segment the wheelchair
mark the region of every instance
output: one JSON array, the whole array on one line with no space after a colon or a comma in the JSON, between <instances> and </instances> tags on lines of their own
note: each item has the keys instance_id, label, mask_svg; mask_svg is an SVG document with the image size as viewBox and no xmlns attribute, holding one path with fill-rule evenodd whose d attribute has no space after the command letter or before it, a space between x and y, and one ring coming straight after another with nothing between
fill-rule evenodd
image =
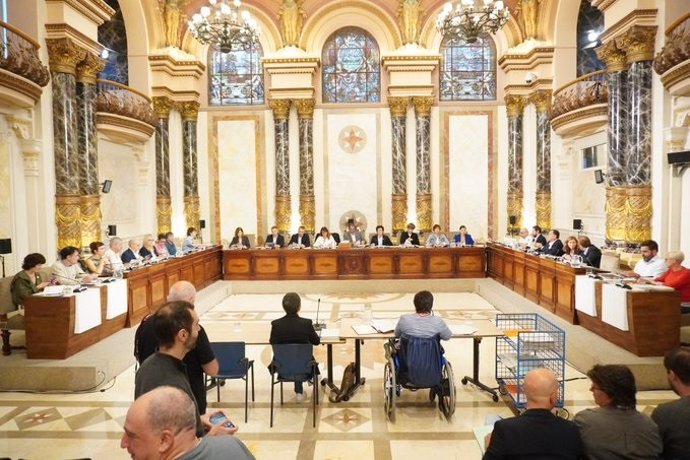
<instances>
[{"instance_id":1,"label":"wheelchair","mask_svg":"<svg viewBox=\"0 0 690 460\"><path fill-rule=\"evenodd\" d=\"M384 391L384 407L387 417L391 422L395 422L396 399L400 397L403 388L414 391L421 389L429 389L429 400L433 403L438 395L438 408L449 421L455 410L456 391L451 363L445 359L439 337L425 338L402 336L399 340L391 339L384 344L386 363L384 369L383 387Z\"/></svg>"}]
</instances>

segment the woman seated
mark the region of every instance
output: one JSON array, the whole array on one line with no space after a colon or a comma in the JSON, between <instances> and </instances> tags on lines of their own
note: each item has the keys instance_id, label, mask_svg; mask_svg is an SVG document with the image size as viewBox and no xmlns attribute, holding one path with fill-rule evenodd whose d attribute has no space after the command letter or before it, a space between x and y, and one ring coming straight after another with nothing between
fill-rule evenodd
<instances>
[{"instance_id":1,"label":"woman seated","mask_svg":"<svg viewBox=\"0 0 690 460\"><path fill-rule=\"evenodd\" d=\"M429 235L426 240L426 248L435 247L445 247L449 245L449 241L445 234L441 233L441 228L439 224L435 224L432 228L432 234Z\"/></svg>"},{"instance_id":2,"label":"woman seated","mask_svg":"<svg viewBox=\"0 0 690 460\"><path fill-rule=\"evenodd\" d=\"M316 249L334 249L337 247L337 243L330 233L327 227L323 226L321 229L319 234L314 243L313 247Z\"/></svg>"},{"instance_id":3,"label":"woman seated","mask_svg":"<svg viewBox=\"0 0 690 460\"><path fill-rule=\"evenodd\" d=\"M578 239L574 236L570 235L566 240L564 245L564 249L563 260L570 262L572 262L574 256L578 256L582 257L583 253L582 249L579 244Z\"/></svg>"},{"instance_id":4,"label":"woman seated","mask_svg":"<svg viewBox=\"0 0 690 460\"><path fill-rule=\"evenodd\" d=\"M24 304L26 298L36 293L41 291L46 287L51 284L50 281L43 281L39 273L46 261L45 257L39 253L33 253L27 255L24 259L22 267L23 270L19 272L13 277L10 287L13 304L17 307Z\"/></svg>"},{"instance_id":5,"label":"woman seated","mask_svg":"<svg viewBox=\"0 0 690 460\"><path fill-rule=\"evenodd\" d=\"M419 246L420 243L418 235L414 231L416 227L413 223L408 223L407 227L405 232L401 233L400 240L400 246Z\"/></svg>"},{"instance_id":6,"label":"woman seated","mask_svg":"<svg viewBox=\"0 0 690 460\"><path fill-rule=\"evenodd\" d=\"M96 241L91 243L89 247L92 254L89 258L85 259L84 263L88 272L100 276L106 276L109 272L109 264L108 260L105 256L106 248L103 242Z\"/></svg>"},{"instance_id":7,"label":"woman seated","mask_svg":"<svg viewBox=\"0 0 690 460\"><path fill-rule=\"evenodd\" d=\"M644 278L638 278L639 283L664 285L675 289L681 294L681 303L690 303L690 270L681 265L684 260L684 253L681 251L672 251L667 253L665 260L668 270L661 276L654 279Z\"/></svg>"},{"instance_id":8,"label":"woman seated","mask_svg":"<svg viewBox=\"0 0 690 460\"><path fill-rule=\"evenodd\" d=\"M471 235L467 233L467 229L465 225L461 225L459 228L459 233L454 237L454 241L457 245L462 246L474 246L474 241Z\"/></svg>"},{"instance_id":9,"label":"woman seated","mask_svg":"<svg viewBox=\"0 0 690 460\"><path fill-rule=\"evenodd\" d=\"M658 458L662 451L662 441L656 425L650 417L636 410L636 390L635 379L628 366L618 365L595 365L587 374L592 383L590 388L595 402L599 407L581 411L575 415L574 422L579 428L586 455L589 460L632 459L641 460Z\"/></svg>"},{"instance_id":10,"label":"woman seated","mask_svg":"<svg viewBox=\"0 0 690 460\"><path fill-rule=\"evenodd\" d=\"M157 258L166 258L171 257L167 245L167 237L165 233L158 233L158 239L154 247L154 251Z\"/></svg>"},{"instance_id":11,"label":"woman seated","mask_svg":"<svg viewBox=\"0 0 690 460\"><path fill-rule=\"evenodd\" d=\"M195 241L197 234L197 230L190 226L187 230L187 235L184 240L182 248L183 254L194 250L195 246Z\"/></svg>"},{"instance_id":12,"label":"woman seated","mask_svg":"<svg viewBox=\"0 0 690 460\"><path fill-rule=\"evenodd\" d=\"M250 245L249 238L245 236L242 227L237 227L235 231L235 235L232 240L230 244L230 249L249 249Z\"/></svg>"},{"instance_id":13,"label":"woman seated","mask_svg":"<svg viewBox=\"0 0 690 460\"><path fill-rule=\"evenodd\" d=\"M148 234L143 237L142 246L139 252L140 257L145 261L157 258L156 257L155 241L152 235Z\"/></svg>"}]
</instances>

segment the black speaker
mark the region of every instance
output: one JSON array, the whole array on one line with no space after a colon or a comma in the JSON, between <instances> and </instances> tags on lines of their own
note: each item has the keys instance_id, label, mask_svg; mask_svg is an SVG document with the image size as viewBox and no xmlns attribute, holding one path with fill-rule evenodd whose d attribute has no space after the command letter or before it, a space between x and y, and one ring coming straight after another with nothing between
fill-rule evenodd
<instances>
[{"instance_id":1,"label":"black speaker","mask_svg":"<svg viewBox=\"0 0 690 460\"><path fill-rule=\"evenodd\" d=\"M573 219L573 229L576 230L582 230L582 220L580 219Z\"/></svg>"},{"instance_id":2,"label":"black speaker","mask_svg":"<svg viewBox=\"0 0 690 460\"><path fill-rule=\"evenodd\" d=\"M512 215L510 216L509 217L509 221L510 225L515 225L517 222L517 216Z\"/></svg>"},{"instance_id":3,"label":"black speaker","mask_svg":"<svg viewBox=\"0 0 690 460\"><path fill-rule=\"evenodd\" d=\"M0 254L11 254L12 252L12 247L11 240L10 238L6 238L4 239L0 239Z\"/></svg>"},{"instance_id":4,"label":"black speaker","mask_svg":"<svg viewBox=\"0 0 690 460\"><path fill-rule=\"evenodd\" d=\"M676 152L669 152L667 155L667 159L669 164L679 164L690 163L690 151L680 151Z\"/></svg>"},{"instance_id":5,"label":"black speaker","mask_svg":"<svg viewBox=\"0 0 690 460\"><path fill-rule=\"evenodd\" d=\"M109 193L110 190L112 185L112 180L107 180L107 179L103 182L102 187L102 193L106 194Z\"/></svg>"},{"instance_id":6,"label":"black speaker","mask_svg":"<svg viewBox=\"0 0 690 460\"><path fill-rule=\"evenodd\" d=\"M112 237L117 235L117 229L116 225L108 225L108 236Z\"/></svg>"},{"instance_id":7,"label":"black speaker","mask_svg":"<svg viewBox=\"0 0 690 460\"><path fill-rule=\"evenodd\" d=\"M204 219L201 219L199 222L199 228L201 229L205 229L206 227L206 223Z\"/></svg>"},{"instance_id":8,"label":"black speaker","mask_svg":"<svg viewBox=\"0 0 690 460\"><path fill-rule=\"evenodd\" d=\"M602 170L600 169L598 169L594 171L595 182L596 184L600 184L604 182L604 176L605 176Z\"/></svg>"}]
</instances>

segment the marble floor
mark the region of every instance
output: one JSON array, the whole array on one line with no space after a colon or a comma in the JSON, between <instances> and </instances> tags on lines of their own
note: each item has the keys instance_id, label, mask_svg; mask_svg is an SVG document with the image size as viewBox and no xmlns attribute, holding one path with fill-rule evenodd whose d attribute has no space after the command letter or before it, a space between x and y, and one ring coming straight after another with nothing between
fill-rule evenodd
<instances>
[{"instance_id":1,"label":"marble floor","mask_svg":"<svg viewBox=\"0 0 690 460\"><path fill-rule=\"evenodd\" d=\"M321 391L316 427L312 427L311 403L313 388L308 388L308 401L299 403L286 385L285 406L275 408L275 426L269 429L270 375L265 369L272 356L268 345L248 345L247 355L255 360L256 402L250 403L248 423L243 423L244 387L242 381L229 381L221 389L220 402L216 402L216 389L208 392L210 408L221 408L240 428L238 435L259 459L355 459L396 460L424 458L432 455L438 458L472 460L481 458L481 451L471 429L482 424L487 415L511 416L511 411L504 401L493 402L490 396L469 385L461 386L460 378L472 372L472 341L465 339L455 339L445 344L446 356L453 365L457 391L456 413L449 422L443 417L436 406L428 402L428 392L402 391L395 423L390 423L384 415L382 384L384 360L382 341L367 341L362 350L362 370L367 382L348 402L330 403L326 392ZM0 457L32 459L73 459L77 458L112 459L127 458L127 453L118 447L124 418L132 397L134 382L133 366L98 391L80 394L33 394L12 392L0 393ZM319 316L333 326L341 318L356 317L393 318L412 310L412 294L380 293L351 293L340 295L303 292L303 316L315 318L317 302L321 298ZM269 321L282 315L280 294L233 294L203 313L201 321L213 342L223 340L224 331L250 322ZM436 315L471 325L474 320L494 317L497 311L478 294L464 292L445 292L434 295ZM593 405L588 378L568 365L566 372L565 407L571 415L582 409ZM494 370L495 340L486 338L481 345L480 376L487 384L495 385ZM335 380L339 383L344 366L353 359L354 345L350 342L334 346ZM638 393L639 409L648 413L656 404L676 397L670 390ZM326 359L325 347L316 347L315 356L323 364Z\"/></svg>"}]
</instances>

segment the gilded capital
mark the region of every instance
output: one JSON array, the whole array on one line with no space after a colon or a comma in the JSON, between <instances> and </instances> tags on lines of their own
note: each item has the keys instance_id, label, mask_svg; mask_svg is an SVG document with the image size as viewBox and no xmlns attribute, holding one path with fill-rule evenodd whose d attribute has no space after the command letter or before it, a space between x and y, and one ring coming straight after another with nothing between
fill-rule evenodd
<instances>
[{"instance_id":1,"label":"gilded capital","mask_svg":"<svg viewBox=\"0 0 690 460\"><path fill-rule=\"evenodd\" d=\"M177 107L184 121L196 121L198 114L200 104L196 101L185 101L177 103Z\"/></svg>"},{"instance_id":2,"label":"gilded capital","mask_svg":"<svg viewBox=\"0 0 690 460\"><path fill-rule=\"evenodd\" d=\"M286 119L289 117L290 105L291 102L290 99L269 99L269 106L273 112L274 119Z\"/></svg>"},{"instance_id":3,"label":"gilded capital","mask_svg":"<svg viewBox=\"0 0 690 460\"><path fill-rule=\"evenodd\" d=\"M95 85L99 74L105 66L106 62L101 58L87 51L84 61L83 59L76 67L76 73L77 81L84 83Z\"/></svg>"},{"instance_id":4,"label":"gilded capital","mask_svg":"<svg viewBox=\"0 0 690 460\"><path fill-rule=\"evenodd\" d=\"M389 97L388 101L392 117L403 117L406 115L409 102L409 98L405 97Z\"/></svg>"},{"instance_id":5,"label":"gilded capital","mask_svg":"<svg viewBox=\"0 0 690 460\"><path fill-rule=\"evenodd\" d=\"M625 71L627 68L626 52L620 49L613 40L604 44L596 49L597 55L606 65L608 73Z\"/></svg>"},{"instance_id":6,"label":"gilded capital","mask_svg":"<svg viewBox=\"0 0 690 460\"><path fill-rule=\"evenodd\" d=\"M516 117L521 115L525 105L526 101L523 96L515 95L506 95L505 100L507 111L509 117Z\"/></svg>"},{"instance_id":7,"label":"gilded capital","mask_svg":"<svg viewBox=\"0 0 690 460\"><path fill-rule=\"evenodd\" d=\"M50 70L54 72L63 73L76 74L76 65L86 57L87 52L76 44L69 38L61 38L59 39L47 39L46 44L48 49Z\"/></svg>"},{"instance_id":8,"label":"gilded capital","mask_svg":"<svg viewBox=\"0 0 690 460\"><path fill-rule=\"evenodd\" d=\"M431 113L431 109L434 103L435 99L434 97L412 97L412 103L414 107L416 115L419 117L429 117Z\"/></svg>"},{"instance_id":9,"label":"gilded capital","mask_svg":"<svg viewBox=\"0 0 690 460\"><path fill-rule=\"evenodd\" d=\"M296 106L299 119L309 119L313 118L315 103L315 99L295 99L291 102Z\"/></svg>"},{"instance_id":10,"label":"gilded capital","mask_svg":"<svg viewBox=\"0 0 690 460\"><path fill-rule=\"evenodd\" d=\"M169 118L169 114L173 107L173 101L167 97L163 96L152 97L153 108L158 118Z\"/></svg>"},{"instance_id":11,"label":"gilded capital","mask_svg":"<svg viewBox=\"0 0 690 460\"><path fill-rule=\"evenodd\" d=\"M535 105L538 112L549 112L550 110L552 98L552 91L544 89L545 90L539 90L533 93L530 97L530 101Z\"/></svg>"},{"instance_id":12,"label":"gilded capital","mask_svg":"<svg viewBox=\"0 0 690 460\"><path fill-rule=\"evenodd\" d=\"M626 50L627 63L631 63L635 62L653 60L654 56L654 50L656 31L656 26L643 26L635 25L622 35L615 40L619 49Z\"/></svg>"}]
</instances>

